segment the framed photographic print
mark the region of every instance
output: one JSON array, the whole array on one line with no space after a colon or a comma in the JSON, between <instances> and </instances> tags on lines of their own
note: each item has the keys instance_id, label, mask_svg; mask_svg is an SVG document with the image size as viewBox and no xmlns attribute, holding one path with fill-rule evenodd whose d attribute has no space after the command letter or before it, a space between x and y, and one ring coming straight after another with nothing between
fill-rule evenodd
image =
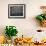
<instances>
[{"instance_id":1,"label":"framed photographic print","mask_svg":"<svg viewBox=\"0 0 46 46\"><path fill-rule=\"evenodd\" d=\"M25 4L8 4L8 18L25 18Z\"/></svg>"}]
</instances>

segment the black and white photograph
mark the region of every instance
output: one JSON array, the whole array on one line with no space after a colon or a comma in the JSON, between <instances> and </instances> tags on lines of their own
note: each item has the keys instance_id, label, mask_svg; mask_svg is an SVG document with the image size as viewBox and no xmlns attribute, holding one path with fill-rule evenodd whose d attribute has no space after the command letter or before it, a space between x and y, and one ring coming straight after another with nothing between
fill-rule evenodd
<instances>
[{"instance_id":1,"label":"black and white photograph","mask_svg":"<svg viewBox=\"0 0 46 46\"><path fill-rule=\"evenodd\" d=\"M8 18L25 18L25 4L8 4Z\"/></svg>"}]
</instances>

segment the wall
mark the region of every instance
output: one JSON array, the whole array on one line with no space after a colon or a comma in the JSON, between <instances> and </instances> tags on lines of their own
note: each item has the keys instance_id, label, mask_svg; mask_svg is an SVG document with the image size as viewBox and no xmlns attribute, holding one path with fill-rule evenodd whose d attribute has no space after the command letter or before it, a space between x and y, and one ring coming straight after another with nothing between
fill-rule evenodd
<instances>
[{"instance_id":1,"label":"wall","mask_svg":"<svg viewBox=\"0 0 46 46\"><path fill-rule=\"evenodd\" d=\"M41 13L40 6L45 5L46 5L46 0L0 0L0 34L4 34L4 30L6 25L15 25L17 27L18 31L19 31L18 36L21 36L23 34L25 36L31 36L31 34L35 34L36 33L36 29L42 29L46 30L46 29L39 26L35 18L36 15ZM8 4L26 4L26 18L24 19L9 19L8 16Z\"/></svg>"}]
</instances>

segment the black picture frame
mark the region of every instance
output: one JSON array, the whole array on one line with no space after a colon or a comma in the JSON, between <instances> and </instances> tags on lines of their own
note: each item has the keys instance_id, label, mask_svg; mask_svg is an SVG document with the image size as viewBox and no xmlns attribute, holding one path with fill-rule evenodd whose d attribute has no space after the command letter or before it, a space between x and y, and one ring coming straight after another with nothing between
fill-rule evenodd
<instances>
[{"instance_id":1,"label":"black picture frame","mask_svg":"<svg viewBox=\"0 0 46 46\"><path fill-rule=\"evenodd\" d=\"M8 18L25 18L25 4L8 4Z\"/></svg>"}]
</instances>

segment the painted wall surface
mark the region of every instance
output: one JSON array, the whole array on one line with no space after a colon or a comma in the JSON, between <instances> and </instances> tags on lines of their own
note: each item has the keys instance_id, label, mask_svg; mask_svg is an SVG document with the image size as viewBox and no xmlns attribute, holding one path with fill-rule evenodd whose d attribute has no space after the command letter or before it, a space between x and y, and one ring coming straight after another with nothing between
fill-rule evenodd
<instances>
[{"instance_id":1,"label":"painted wall surface","mask_svg":"<svg viewBox=\"0 0 46 46\"><path fill-rule=\"evenodd\" d=\"M6 25L15 25L17 28L18 29L18 36L21 36L23 34L25 38L25 36L31 37L32 35L34 35L34 34L38 34L37 36L39 36L39 34L41 34L41 33L38 33L36 32L37 29L42 29L45 30L46 33L46 28L43 28L39 26L39 25L35 18L37 15L42 13L40 9L40 6L43 6L44 5L45 6L46 5L46 0L0 0L0 34L4 34L4 30ZM26 4L26 18L25 19L10 19L8 18L8 4ZM40 36L41 37L41 35ZM43 33L42 33L43 34Z\"/></svg>"}]
</instances>

